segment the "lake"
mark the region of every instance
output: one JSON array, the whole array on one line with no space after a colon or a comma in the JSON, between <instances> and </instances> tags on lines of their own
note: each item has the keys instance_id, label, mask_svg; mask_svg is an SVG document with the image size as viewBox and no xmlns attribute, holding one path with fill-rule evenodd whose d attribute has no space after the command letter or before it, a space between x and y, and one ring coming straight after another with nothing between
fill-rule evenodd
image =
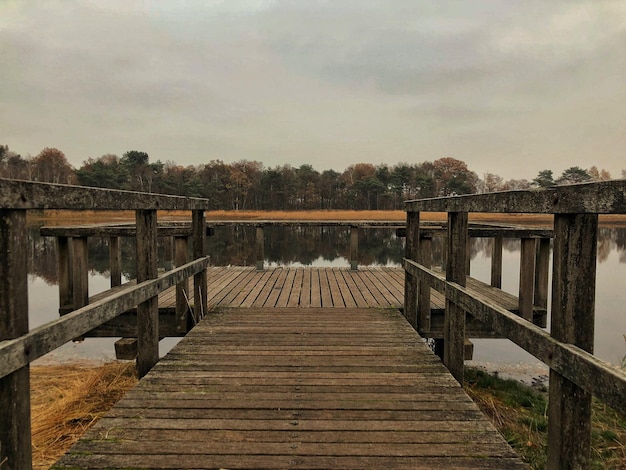
<instances>
[{"instance_id":1,"label":"lake","mask_svg":"<svg viewBox=\"0 0 626 470\"><path fill-rule=\"evenodd\" d=\"M626 228L601 227L599 233L596 296L595 355L618 366L626 355L626 311ZM349 229L340 227L266 227L265 246L266 266L328 266L349 267ZM31 328L58 318L57 251L55 238L39 237L39 226L32 226L29 235L29 299ZM216 227L214 236L209 238L209 253L212 265L255 265L254 227ZM360 231L359 248L359 265L364 266L400 266L404 252L404 239L396 237L393 229L368 229ZM474 363L490 365L497 369L506 366L545 369L536 359L507 340L474 340ZM109 359L114 357L113 339L89 339L82 343L71 343L45 357L43 361L63 361L87 359ZM108 256L107 241L103 239L89 239L89 290L91 295L109 289ZM518 295L520 240L505 240L503 244L503 290ZM471 239L471 276L486 282L490 281L490 242L486 239ZM124 278L135 278L134 255L134 239L122 239L122 267ZM161 269L172 269L171 241L164 239L159 243L159 261ZM179 339L172 338L161 341L161 355L168 351ZM442 245L435 240L433 244L434 263L440 263Z\"/></svg>"}]
</instances>

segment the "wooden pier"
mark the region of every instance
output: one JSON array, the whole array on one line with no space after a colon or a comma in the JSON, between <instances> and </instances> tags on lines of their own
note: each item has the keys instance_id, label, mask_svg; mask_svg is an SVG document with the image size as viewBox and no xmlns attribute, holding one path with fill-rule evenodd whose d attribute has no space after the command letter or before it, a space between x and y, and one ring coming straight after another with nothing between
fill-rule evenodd
<instances>
[{"instance_id":1,"label":"wooden pier","mask_svg":"<svg viewBox=\"0 0 626 470\"><path fill-rule=\"evenodd\" d=\"M396 308L302 308L285 306L281 308L254 308L220 309L205 318L52 468L267 468L336 468L353 469L376 468L473 468L526 468Z\"/></svg>"},{"instance_id":2,"label":"wooden pier","mask_svg":"<svg viewBox=\"0 0 626 470\"><path fill-rule=\"evenodd\" d=\"M466 339L482 335L507 337L550 367L548 446L548 469L589 467L592 396L626 414L626 373L593 356L594 293L598 214L626 214L626 181L614 181L558 187L542 191L518 191L407 202L405 270L357 268L351 255L351 268L264 268L226 267L211 268L206 252L208 200L0 179L0 351L0 402L12 405L0 407L0 466L5 470L31 469L29 363L81 335L110 336L125 331L136 337L139 384L56 465L61 468L524 468L521 462L462 390ZM113 275L111 289L90 298L87 286L87 235L59 235L60 318L33 329L28 328L26 241L26 211L46 209L113 211L123 209L136 210L136 281L121 286ZM543 330L547 309L550 242L546 235L522 229L519 297L504 294L500 288L503 229L479 229L493 241L491 284L482 283L469 277L469 212L554 214L551 332ZM192 223L175 237L175 268L160 274L157 268L157 211L190 211ZM445 271L431 265L431 228L420 225L420 212L447 212ZM158 356L159 337L187 335L161 362ZM114 236L110 241L111 269L119 274L120 245ZM444 364L426 347L423 337L433 337Z\"/></svg>"}]
</instances>

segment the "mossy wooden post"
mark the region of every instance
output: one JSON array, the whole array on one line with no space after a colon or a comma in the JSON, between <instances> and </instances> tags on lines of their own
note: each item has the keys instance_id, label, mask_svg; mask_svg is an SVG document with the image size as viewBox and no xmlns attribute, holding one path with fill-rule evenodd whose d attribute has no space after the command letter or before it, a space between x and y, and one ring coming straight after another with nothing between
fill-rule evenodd
<instances>
[{"instance_id":1,"label":"mossy wooden post","mask_svg":"<svg viewBox=\"0 0 626 470\"><path fill-rule=\"evenodd\" d=\"M192 210L193 253L194 260L206 256L206 236L205 215L203 210ZM194 276L194 303L195 317L197 321L203 318L206 312L208 300L207 295L207 271L204 270Z\"/></svg>"},{"instance_id":2,"label":"mossy wooden post","mask_svg":"<svg viewBox=\"0 0 626 470\"><path fill-rule=\"evenodd\" d=\"M533 318L533 306L535 281L536 241L534 238L521 238L520 263L519 290L518 303L519 301L519 315L523 318L532 322Z\"/></svg>"},{"instance_id":3,"label":"mossy wooden post","mask_svg":"<svg viewBox=\"0 0 626 470\"><path fill-rule=\"evenodd\" d=\"M418 261L419 255L419 234L420 212L407 212L406 234L405 247L405 258L414 261ZM417 307L418 279L405 270L404 314L405 317L415 329L417 326Z\"/></svg>"},{"instance_id":4,"label":"mossy wooden post","mask_svg":"<svg viewBox=\"0 0 626 470\"><path fill-rule=\"evenodd\" d=\"M144 377L158 361L159 328L158 321L158 297L155 296L137 306L137 337L138 343L137 370L139 378ZM136 210L136 243L137 283L158 277L157 250L157 210Z\"/></svg>"},{"instance_id":5,"label":"mossy wooden post","mask_svg":"<svg viewBox=\"0 0 626 470\"><path fill-rule=\"evenodd\" d=\"M82 307L88 305L89 301L88 276L88 241L87 237L77 237L72 239L72 261L73 299L72 306L74 310Z\"/></svg>"},{"instance_id":6,"label":"mossy wooden post","mask_svg":"<svg viewBox=\"0 0 626 470\"><path fill-rule=\"evenodd\" d=\"M187 332L189 327L187 319L188 311L188 301L189 297L188 286L189 280L185 279L176 285L176 324L177 332ZM188 259L188 237L182 236L178 236L174 238L174 262L176 267L179 267L187 263Z\"/></svg>"},{"instance_id":7,"label":"mossy wooden post","mask_svg":"<svg viewBox=\"0 0 626 470\"><path fill-rule=\"evenodd\" d=\"M417 302L418 315L417 330L420 332L430 332L431 326L431 288L430 283L424 280L420 280L418 284L418 304ZM432 264L432 238L420 238L419 254L419 258L418 262L422 265L431 268Z\"/></svg>"},{"instance_id":8,"label":"mossy wooden post","mask_svg":"<svg viewBox=\"0 0 626 470\"><path fill-rule=\"evenodd\" d=\"M444 363L459 383L463 384L464 368L465 320L465 311L447 298L444 325ZM468 218L468 212L448 212L448 242L446 276L447 280L465 287L466 281L467 258Z\"/></svg>"},{"instance_id":9,"label":"mossy wooden post","mask_svg":"<svg viewBox=\"0 0 626 470\"><path fill-rule=\"evenodd\" d=\"M350 264L351 270L358 270L358 256L359 234L359 225L350 225Z\"/></svg>"},{"instance_id":10,"label":"mossy wooden post","mask_svg":"<svg viewBox=\"0 0 626 470\"><path fill-rule=\"evenodd\" d=\"M28 295L26 242L27 238L25 210L0 210L0 341L16 338L28 332ZM0 467L4 470L15 470L30 469L32 465L29 366L27 365L0 379Z\"/></svg>"},{"instance_id":11,"label":"mossy wooden post","mask_svg":"<svg viewBox=\"0 0 626 470\"><path fill-rule=\"evenodd\" d=\"M256 253L256 269L260 271L264 270L264 225L257 225L255 233Z\"/></svg>"},{"instance_id":12,"label":"mossy wooden post","mask_svg":"<svg viewBox=\"0 0 626 470\"><path fill-rule=\"evenodd\" d=\"M551 326L551 335L558 340L575 345L588 352L593 353L597 236L598 216L594 214L555 214L554 227L553 276ZM548 469L568 469L587 468L590 454L591 426L591 394L581 388L551 368L549 382Z\"/></svg>"},{"instance_id":13,"label":"mossy wooden post","mask_svg":"<svg viewBox=\"0 0 626 470\"><path fill-rule=\"evenodd\" d=\"M70 309L73 302L73 283L72 272L71 239L63 236L57 237L58 259L59 295L59 307L62 311Z\"/></svg>"},{"instance_id":14,"label":"mossy wooden post","mask_svg":"<svg viewBox=\"0 0 626 470\"><path fill-rule=\"evenodd\" d=\"M109 246L110 268L110 283L111 287L120 286L122 277L121 274L121 252L120 241L119 237L115 236L111 236L109 239Z\"/></svg>"},{"instance_id":15,"label":"mossy wooden post","mask_svg":"<svg viewBox=\"0 0 626 470\"><path fill-rule=\"evenodd\" d=\"M502 256L503 252L503 237L499 236L492 238L492 246L491 269L491 286L501 288L502 284L502 264L503 260Z\"/></svg>"}]
</instances>

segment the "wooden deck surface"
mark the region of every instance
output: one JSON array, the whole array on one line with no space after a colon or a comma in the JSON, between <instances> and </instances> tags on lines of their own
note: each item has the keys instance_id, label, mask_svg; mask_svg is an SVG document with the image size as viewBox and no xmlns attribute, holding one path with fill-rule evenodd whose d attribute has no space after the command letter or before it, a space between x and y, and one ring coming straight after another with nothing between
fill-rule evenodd
<instances>
[{"instance_id":1,"label":"wooden deck surface","mask_svg":"<svg viewBox=\"0 0 626 470\"><path fill-rule=\"evenodd\" d=\"M318 469L431 468L525 468L510 448L396 309L346 307L342 308L288 307L289 302L302 305L291 293L271 287L266 297L284 308L253 308L256 297L234 289L223 298L232 297L228 302L250 303L250 308L223 308L211 313L186 336L140 383L88 432L54 468L313 468ZM293 286L300 275L304 282L305 270L275 270L262 273L231 268L232 282L240 276L276 277ZM326 270L320 270L320 282L339 283L336 272L332 282ZM323 304L324 300L312 295L309 302ZM393 293L376 294L392 302ZM272 282L257 284L259 293Z\"/></svg>"}]
</instances>

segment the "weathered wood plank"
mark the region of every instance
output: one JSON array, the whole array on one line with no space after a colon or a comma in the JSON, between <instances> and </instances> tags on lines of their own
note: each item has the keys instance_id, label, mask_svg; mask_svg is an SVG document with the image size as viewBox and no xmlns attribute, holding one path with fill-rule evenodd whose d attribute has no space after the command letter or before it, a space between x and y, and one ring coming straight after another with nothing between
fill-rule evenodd
<instances>
[{"instance_id":1,"label":"weathered wood plank","mask_svg":"<svg viewBox=\"0 0 626 470\"><path fill-rule=\"evenodd\" d=\"M511 191L439 198L405 202L405 209L409 212L421 211L436 212L468 212L501 213L590 214L626 214L626 180L614 180L610 181L576 184L539 190Z\"/></svg>"},{"instance_id":2,"label":"weathered wood plank","mask_svg":"<svg viewBox=\"0 0 626 470\"><path fill-rule=\"evenodd\" d=\"M28 332L28 296L26 239L27 241L26 211L0 209L0 313L0 342L17 338ZM29 363L15 364L10 370L0 374L0 448L0 465L10 470L31 469L30 394ZM4 361L0 355L0 364Z\"/></svg>"},{"instance_id":3,"label":"weathered wood plank","mask_svg":"<svg viewBox=\"0 0 626 470\"><path fill-rule=\"evenodd\" d=\"M518 458L396 310L345 308L293 308L219 309L203 320L121 401L58 463L58 467L117 468L132 466L162 468L269 468L284 467L307 468L378 468L379 463L391 468L449 467L486 468L523 468Z\"/></svg>"},{"instance_id":4,"label":"weathered wood plank","mask_svg":"<svg viewBox=\"0 0 626 470\"><path fill-rule=\"evenodd\" d=\"M146 210L177 210L210 209L208 200L176 196L162 195L116 190L16 180L0 179L0 207L5 208L24 209L99 210L128 210L128 208Z\"/></svg>"}]
</instances>

